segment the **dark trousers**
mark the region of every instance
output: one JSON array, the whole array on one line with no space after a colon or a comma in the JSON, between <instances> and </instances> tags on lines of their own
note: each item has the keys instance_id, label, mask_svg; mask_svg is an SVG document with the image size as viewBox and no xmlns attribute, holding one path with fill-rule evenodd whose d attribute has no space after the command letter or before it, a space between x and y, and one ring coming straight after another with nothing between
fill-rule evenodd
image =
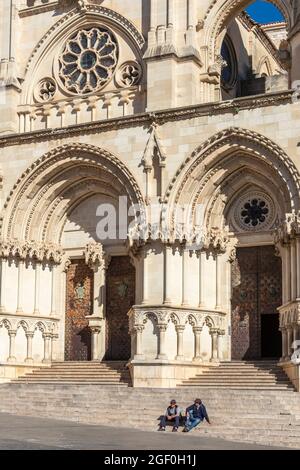
<instances>
[{"instance_id":1,"label":"dark trousers","mask_svg":"<svg viewBox=\"0 0 300 470\"><path fill-rule=\"evenodd\" d=\"M167 418L168 417L164 416L161 418L160 425L162 427L166 427L168 421L174 423L174 427L179 427L180 420L179 416L174 417L173 416L171 420L167 420Z\"/></svg>"}]
</instances>

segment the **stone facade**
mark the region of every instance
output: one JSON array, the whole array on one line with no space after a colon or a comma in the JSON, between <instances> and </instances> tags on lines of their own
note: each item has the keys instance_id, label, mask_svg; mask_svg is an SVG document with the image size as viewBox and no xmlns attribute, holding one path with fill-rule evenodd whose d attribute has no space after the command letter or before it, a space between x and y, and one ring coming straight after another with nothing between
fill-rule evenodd
<instances>
[{"instance_id":1,"label":"stone facade","mask_svg":"<svg viewBox=\"0 0 300 470\"><path fill-rule=\"evenodd\" d=\"M261 290L277 296L264 307L250 302L244 314L260 322L263 313L275 314L279 305L282 346L281 363L293 377L299 377L298 366L290 361L299 334L300 274L300 181L299 148L300 108L298 93L300 31L298 9L291 0L273 0L284 16L285 24L259 27L242 11L250 1L233 0L2 0L0 8L0 84L0 146L1 184L0 259L1 263L0 316L0 378L4 381L27 369L57 360L110 358L128 361L135 386L171 386L222 360L231 361L236 332L234 309L240 306L232 291L233 264L238 262L237 249L258 249L279 271L276 277L268 270ZM75 344L81 331L70 327L70 317L79 316L88 338L84 356L66 352L66 345ZM261 356L261 327L256 327L253 338L246 332L255 356ZM80 265L78 280L74 283L73 269ZM279 258L274 262L274 245Z\"/></svg>"}]
</instances>

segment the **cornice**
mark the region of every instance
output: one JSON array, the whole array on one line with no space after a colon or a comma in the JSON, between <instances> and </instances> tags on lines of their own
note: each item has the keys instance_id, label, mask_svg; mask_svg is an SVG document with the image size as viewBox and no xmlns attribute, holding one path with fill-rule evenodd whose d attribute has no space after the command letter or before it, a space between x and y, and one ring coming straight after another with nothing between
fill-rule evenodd
<instances>
[{"instance_id":1,"label":"cornice","mask_svg":"<svg viewBox=\"0 0 300 470\"><path fill-rule=\"evenodd\" d=\"M160 125L170 122L193 119L198 117L225 114L231 113L236 114L241 111L276 105L288 104L292 102L293 90L246 97L227 101L209 103L191 106L137 114L129 116L98 121L89 123L74 125L66 127L35 131L26 133L5 135L0 137L0 148L54 140L98 133L102 133L119 129L145 125L149 126L153 121Z\"/></svg>"}]
</instances>

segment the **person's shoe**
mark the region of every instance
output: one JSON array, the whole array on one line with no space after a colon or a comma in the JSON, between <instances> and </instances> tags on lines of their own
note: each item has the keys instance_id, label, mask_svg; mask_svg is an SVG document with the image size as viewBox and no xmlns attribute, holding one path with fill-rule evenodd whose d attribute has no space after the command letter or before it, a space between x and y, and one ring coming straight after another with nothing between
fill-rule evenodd
<instances>
[{"instance_id":1,"label":"person's shoe","mask_svg":"<svg viewBox=\"0 0 300 470\"><path fill-rule=\"evenodd\" d=\"M185 427L182 432L189 432L189 429L186 427Z\"/></svg>"},{"instance_id":2,"label":"person's shoe","mask_svg":"<svg viewBox=\"0 0 300 470\"><path fill-rule=\"evenodd\" d=\"M165 427L161 427L157 430L160 431L165 431L166 430Z\"/></svg>"},{"instance_id":3,"label":"person's shoe","mask_svg":"<svg viewBox=\"0 0 300 470\"><path fill-rule=\"evenodd\" d=\"M176 427L174 427L172 431L173 432L178 432L178 428Z\"/></svg>"}]
</instances>

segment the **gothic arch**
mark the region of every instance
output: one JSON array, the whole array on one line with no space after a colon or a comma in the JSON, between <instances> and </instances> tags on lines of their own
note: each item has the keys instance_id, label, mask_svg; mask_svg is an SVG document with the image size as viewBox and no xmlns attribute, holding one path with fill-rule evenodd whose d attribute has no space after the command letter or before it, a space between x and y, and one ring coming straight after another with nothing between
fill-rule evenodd
<instances>
[{"instance_id":1,"label":"gothic arch","mask_svg":"<svg viewBox=\"0 0 300 470\"><path fill-rule=\"evenodd\" d=\"M29 104L32 91L32 85L35 81L36 73L42 61L46 59L50 51L60 44L73 32L84 26L101 22L115 30L127 38L131 46L137 55L142 59L142 52L145 44L145 40L143 36L132 22L119 13L108 8L98 5L87 5L84 14L77 8L70 11L54 24L44 35L31 53L24 72L25 78L21 99L21 104Z\"/></svg>"},{"instance_id":2,"label":"gothic arch","mask_svg":"<svg viewBox=\"0 0 300 470\"><path fill-rule=\"evenodd\" d=\"M213 0L205 16L205 22L204 26L205 30L204 38L204 44L208 49L208 60L213 63L220 47L218 39L222 31L227 24L251 3L251 0ZM275 5L282 13L287 23L288 30L290 30L292 21L292 9L288 0L267 0Z\"/></svg>"},{"instance_id":3,"label":"gothic arch","mask_svg":"<svg viewBox=\"0 0 300 470\"><path fill-rule=\"evenodd\" d=\"M189 227L195 223L195 212L198 204L203 204L203 218L200 223L207 228L224 226L224 213L234 194L253 181L261 188L269 188L276 194L283 218L285 213L300 210L300 175L295 165L283 149L266 137L253 131L237 128L228 128L213 136L198 147L181 165L166 191L165 202L169 204L171 220L174 220L174 210L177 205L187 205L190 209L187 222ZM277 187L277 192L273 187Z\"/></svg>"},{"instance_id":4,"label":"gothic arch","mask_svg":"<svg viewBox=\"0 0 300 470\"><path fill-rule=\"evenodd\" d=\"M142 208L144 204L142 195L136 180L126 167L119 159L109 152L91 145L77 143L58 147L44 155L32 164L18 179L5 203L2 218L1 234L3 240L11 240L59 243L66 218L76 205L92 195L101 193L116 197L120 195L127 196L129 204L139 204Z\"/></svg>"}]
</instances>

